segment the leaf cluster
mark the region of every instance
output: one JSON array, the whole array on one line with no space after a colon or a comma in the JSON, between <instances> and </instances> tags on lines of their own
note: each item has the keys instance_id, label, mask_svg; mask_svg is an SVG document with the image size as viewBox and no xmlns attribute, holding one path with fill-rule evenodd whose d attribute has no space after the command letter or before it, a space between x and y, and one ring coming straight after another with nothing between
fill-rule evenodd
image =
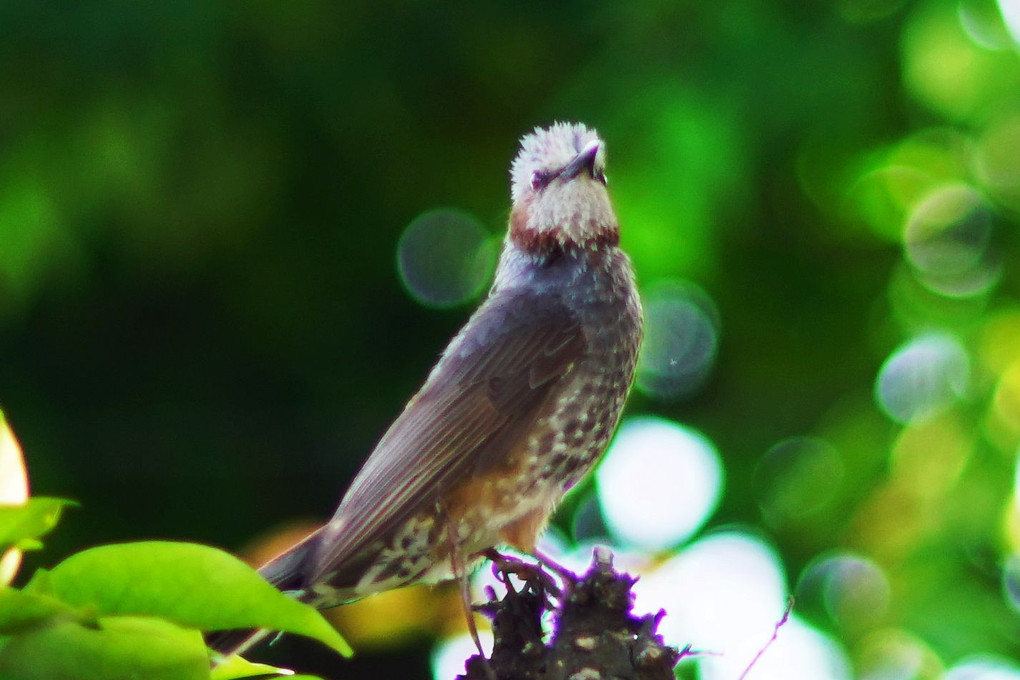
<instances>
[{"instance_id":1,"label":"leaf cluster","mask_svg":"<svg viewBox=\"0 0 1020 680\"><path fill-rule=\"evenodd\" d=\"M241 628L262 628L299 634L319 640L342 655L352 654L348 645L318 611L279 592L242 561L216 548L190 543L147 541L93 547L72 555L50 569L38 569L22 589L4 585L0 591L0 676L6 680L125 680L136 678L151 680L220 680L291 673L285 670L248 662L238 657L220 659L206 647L202 633ZM69 501L50 498L31 498L25 505L0 508L0 553L9 548L34 549L41 547L41 537L54 527Z\"/></svg>"}]
</instances>

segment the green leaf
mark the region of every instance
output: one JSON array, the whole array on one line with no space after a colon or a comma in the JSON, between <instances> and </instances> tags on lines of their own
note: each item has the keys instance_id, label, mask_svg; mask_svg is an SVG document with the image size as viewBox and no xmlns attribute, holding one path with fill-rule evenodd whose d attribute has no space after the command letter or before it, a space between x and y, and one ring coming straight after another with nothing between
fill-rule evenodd
<instances>
[{"instance_id":1,"label":"green leaf","mask_svg":"<svg viewBox=\"0 0 1020 680\"><path fill-rule=\"evenodd\" d=\"M35 497L29 499L26 504L15 506L0 506L0 550L12 546L16 546L23 549L31 549L39 546L38 539L55 527L65 506L77 504L72 501L57 498Z\"/></svg>"},{"instance_id":2,"label":"green leaf","mask_svg":"<svg viewBox=\"0 0 1020 680\"><path fill-rule=\"evenodd\" d=\"M289 678L293 678L293 672L287 669L280 668L265 664L251 662L238 655L232 655L213 669L211 673L211 680L235 680L252 677L262 677L268 675L285 675Z\"/></svg>"},{"instance_id":3,"label":"green leaf","mask_svg":"<svg viewBox=\"0 0 1020 680\"><path fill-rule=\"evenodd\" d=\"M23 589L24 592L29 592L42 595L54 596L55 594L49 570L42 568L37 569Z\"/></svg>"},{"instance_id":4,"label":"green leaf","mask_svg":"<svg viewBox=\"0 0 1020 680\"><path fill-rule=\"evenodd\" d=\"M133 617L108 617L99 620L96 627L87 627L75 622L65 622L11 638L0 650L0 678L7 680L134 680L209 680L208 656L199 631L183 629L160 619Z\"/></svg>"},{"instance_id":5,"label":"green leaf","mask_svg":"<svg viewBox=\"0 0 1020 680\"><path fill-rule=\"evenodd\" d=\"M5 587L0 590L0 635L9 635L21 633L39 627L67 620L78 621L89 618L86 614L57 599L44 595Z\"/></svg>"},{"instance_id":6,"label":"green leaf","mask_svg":"<svg viewBox=\"0 0 1020 680\"><path fill-rule=\"evenodd\" d=\"M283 594L267 582L254 570L230 554L208 546L188 543L160 542L136 542L92 548L72 556L52 569L49 576L55 596L74 606L94 605L100 615L149 615L163 617L180 625L208 631L250 628L262 628L299 634L319 640L344 656L352 655L350 647L318 611Z\"/></svg>"}]
</instances>

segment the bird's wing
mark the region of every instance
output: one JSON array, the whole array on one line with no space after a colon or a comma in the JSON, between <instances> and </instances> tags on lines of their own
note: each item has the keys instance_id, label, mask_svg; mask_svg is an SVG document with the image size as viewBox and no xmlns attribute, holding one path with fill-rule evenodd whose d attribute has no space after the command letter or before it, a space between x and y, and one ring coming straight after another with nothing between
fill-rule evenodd
<instances>
[{"instance_id":1,"label":"bird's wing","mask_svg":"<svg viewBox=\"0 0 1020 680\"><path fill-rule=\"evenodd\" d=\"M506 459L508 453L527 437L545 402L585 352L584 334L567 307L554 296L525 293L495 297L486 302L445 352L441 364L385 434L353 482L332 521L325 527L309 580L314 581L343 569L344 563L400 525L416 511L434 506L442 492L458 481L480 473Z\"/></svg>"}]
</instances>

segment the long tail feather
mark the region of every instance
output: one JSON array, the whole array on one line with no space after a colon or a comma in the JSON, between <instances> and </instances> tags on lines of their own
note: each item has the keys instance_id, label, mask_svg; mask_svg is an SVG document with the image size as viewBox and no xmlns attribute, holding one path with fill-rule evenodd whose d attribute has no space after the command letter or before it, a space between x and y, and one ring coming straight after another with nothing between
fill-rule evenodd
<instances>
[{"instance_id":1,"label":"long tail feather","mask_svg":"<svg viewBox=\"0 0 1020 680\"><path fill-rule=\"evenodd\" d=\"M303 586L307 560L317 542L320 531L316 531L285 552L264 565L258 571L266 580L282 591L298 593ZM235 654L242 653L265 638L271 631L260 629L215 631L206 635L206 646L226 657Z\"/></svg>"}]
</instances>

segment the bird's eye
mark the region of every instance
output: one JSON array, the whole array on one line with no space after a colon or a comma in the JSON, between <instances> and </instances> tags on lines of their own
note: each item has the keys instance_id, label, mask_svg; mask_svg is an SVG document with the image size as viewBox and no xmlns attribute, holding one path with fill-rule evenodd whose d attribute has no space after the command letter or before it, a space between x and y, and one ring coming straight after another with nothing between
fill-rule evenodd
<instances>
[{"instance_id":1,"label":"bird's eye","mask_svg":"<svg viewBox=\"0 0 1020 680\"><path fill-rule=\"evenodd\" d=\"M607 177L602 169L595 169L593 172L593 178L604 185L607 185L608 181Z\"/></svg>"},{"instance_id":2,"label":"bird's eye","mask_svg":"<svg viewBox=\"0 0 1020 680\"><path fill-rule=\"evenodd\" d=\"M552 178L551 173L536 170L531 175L531 188L536 191L546 187Z\"/></svg>"}]
</instances>

